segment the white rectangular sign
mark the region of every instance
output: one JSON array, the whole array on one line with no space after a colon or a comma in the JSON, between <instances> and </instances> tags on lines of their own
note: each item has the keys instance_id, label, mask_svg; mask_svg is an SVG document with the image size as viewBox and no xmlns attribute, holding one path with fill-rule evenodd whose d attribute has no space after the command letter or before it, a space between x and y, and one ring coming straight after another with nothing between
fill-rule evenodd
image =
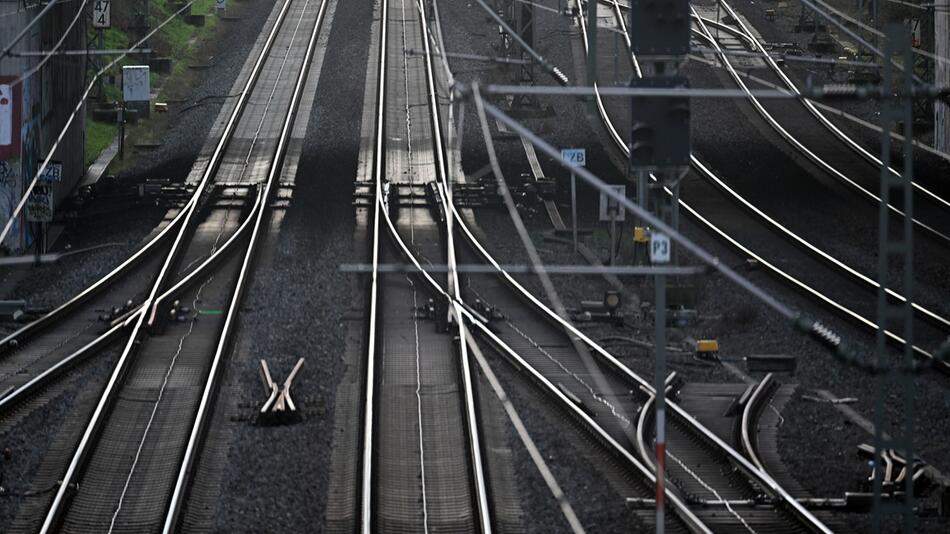
<instances>
[{"instance_id":1,"label":"white rectangular sign","mask_svg":"<svg viewBox=\"0 0 950 534\"><path fill-rule=\"evenodd\" d=\"M93 4L93 9L92 26L95 28L111 28L111 0L95 0Z\"/></svg>"},{"instance_id":2,"label":"white rectangular sign","mask_svg":"<svg viewBox=\"0 0 950 534\"><path fill-rule=\"evenodd\" d=\"M606 192L600 191L599 216L600 222L611 222L609 221L622 222L625 220L625 209L615 200L607 196ZM625 196L625 185L609 185L607 186L620 194Z\"/></svg>"},{"instance_id":3,"label":"white rectangular sign","mask_svg":"<svg viewBox=\"0 0 950 534\"><path fill-rule=\"evenodd\" d=\"M226 6L226 0L216 0L216 9L219 10L225 10Z\"/></svg>"},{"instance_id":4,"label":"white rectangular sign","mask_svg":"<svg viewBox=\"0 0 950 534\"><path fill-rule=\"evenodd\" d=\"M7 84L0 84L0 145L11 145L13 142L13 107L14 109L12 85Z\"/></svg>"},{"instance_id":5,"label":"white rectangular sign","mask_svg":"<svg viewBox=\"0 0 950 534\"><path fill-rule=\"evenodd\" d=\"M653 264L665 264L670 262L671 256L671 247L670 238L664 234L656 232L651 233L650 246L650 259Z\"/></svg>"},{"instance_id":6,"label":"white rectangular sign","mask_svg":"<svg viewBox=\"0 0 950 534\"><path fill-rule=\"evenodd\" d=\"M40 183L50 184L53 183L59 183L63 181L63 164L60 162L51 161L46 167L43 172L39 177ZM38 161L38 166L42 165L42 161Z\"/></svg>"},{"instance_id":7,"label":"white rectangular sign","mask_svg":"<svg viewBox=\"0 0 950 534\"><path fill-rule=\"evenodd\" d=\"M146 102L150 100L150 72L148 66L123 66L122 72L123 80L123 98L125 102Z\"/></svg>"},{"instance_id":8,"label":"white rectangular sign","mask_svg":"<svg viewBox=\"0 0 950 534\"><path fill-rule=\"evenodd\" d=\"M580 148L573 148L569 149L561 149L561 157L568 161L573 167L586 167L586 149Z\"/></svg>"},{"instance_id":9,"label":"white rectangular sign","mask_svg":"<svg viewBox=\"0 0 950 534\"><path fill-rule=\"evenodd\" d=\"M46 185L36 185L31 192L30 198L26 206L26 217L29 222L51 222L53 219L53 197L52 186Z\"/></svg>"}]
</instances>

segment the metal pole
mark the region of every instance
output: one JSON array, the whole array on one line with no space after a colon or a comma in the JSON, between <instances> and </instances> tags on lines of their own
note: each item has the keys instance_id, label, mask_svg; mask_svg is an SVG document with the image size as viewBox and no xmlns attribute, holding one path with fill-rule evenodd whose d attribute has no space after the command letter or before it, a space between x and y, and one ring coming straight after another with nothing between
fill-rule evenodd
<instances>
[{"instance_id":1,"label":"metal pole","mask_svg":"<svg viewBox=\"0 0 950 534\"><path fill-rule=\"evenodd\" d=\"M610 254L609 263L610 267L615 265L615 260L616 222L616 210L611 210L610 214L609 237L609 248Z\"/></svg>"},{"instance_id":2,"label":"metal pole","mask_svg":"<svg viewBox=\"0 0 950 534\"><path fill-rule=\"evenodd\" d=\"M900 24L888 24L886 32L883 72L884 86L889 92L882 111L882 130L879 220L879 270L877 356L878 365L885 368L893 367L885 333L887 329L899 334L905 341L902 364L906 366L913 364L913 311L911 307L913 288L913 163L912 100L909 94L914 85L912 69L903 69L903 76L897 79L891 58L898 55L906 66L912 63L910 36L908 29ZM882 532L885 528L885 516L902 515L902 532L914 532L913 458L914 402L915 388L913 375L892 370L877 377L875 401L874 471L871 532ZM888 449L897 450L907 461L911 471L905 477L903 496L886 502L883 497L883 467L880 463L883 452ZM896 123L902 123L904 136L904 164L901 176L889 171L891 157L891 132ZM891 197L902 196L904 213L900 228L892 228L888 207ZM884 408L901 409L902 427L898 434L884 437L885 428L890 417ZM886 290L893 285L900 285L899 291L908 298L899 303L889 300ZM894 263L902 266L903 278L896 284L891 283L890 271ZM897 95L890 95L896 86L900 89Z\"/></svg>"},{"instance_id":3,"label":"metal pole","mask_svg":"<svg viewBox=\"0 0 950 534\"><path fill-rule=\"evenodd\" d=\"M97 79L96 84L97 99L101 104L103 97L103 83L101 77ZM97 31L98 35L98 49L100 50L104 49L104 29L100 27ZM97 69L101 68L101 61L97 59L94 63Z\"/></svg>"},{"instance_id":4,"label":"metal pole","mask_svg":"<svg viewBox=\"0 0 950 534\"><path fill-rule=\"evenodd\" d=\"M950 0L935 0L933 13L934 21L935 55L940 58L950 57ZM950 152L950 104L938 100L934 102L935 120L934 124L935 132L934 148L944 152ZM950 85L950 64L944 61L936 61L934 67L934 85L939 86Z\"/></svg>"},{"instance_id":5,"label":"metal pole","mask_svg":"<svg viewBox=\"0 0 950 534\"><path fill-rule=\"evenodd\" d=\"M613 59L614 67L614 74L613 85L619 85L619 68L618 64L619 58L619 46L618 42L619 38L617 32L613 32L614 55Z\"/></svg>"},{"instance_id":6,"label":"metal pole","mask_svg":"<svg viewBox=\"0 0 950 534\"><path fill-rule=\"evenodd\" d=\"M578 249L577 217L576 181L576 176L572 171L571 176L571 194L572 216L572 235L574 248L574 252L577 253Z\"/></svg>"},{"instance_id":7,"label":"metal pole","mask_svg":"<svg viewBox=\"0 0 950 534\"><path fill-rule=\"evenodd\" d=\"M649 176L649 171L644 171L642 170L637 172L637 204L646 211L648 208L648 190L650 177ZM641 220L639 222L640 226L645 226L645 221Z\"/></svg>"},{"instance_id":8,"label":"metal pole","mask_svg":"<svg viewBox=\"0 0 950 534\"><path fill-rule=\"evenodd\" d=\"M118 107L117 112L117 119L119 130L119 155L120 159L124 159L125 137L124 105Z\"/></svg>"},{"instance_id":9,"label":"metal pole","mask_svg":"<svg viewBox=\"0 0 950 534\"><path fill-rule=\"evenodd\" d=\"M598 76L597 75L597 8L598 4L597 0L589 0L587 4L588 25L587 26L588 48L588 56L587 61L588 70L587 74L588 82L591 86L597 85ZM592 97L589 101L589 111L592 115L597 113L596 97Z\"/></svg>"},{"instance_id":10,"label":"metal pole","mask_svg":"<svg viewBox=\"0 0 950 534\"><path fill-rule=\"evenodd\" d=\"M665 434L665 403L666 373L666 286L665 275L658 273L655 277L655 337L654 341L656 360L655 365L654 388L656 393L655 402L656 442L655 446L656 464L656 530L657 534L663 534L665 530L665 452L666 445Z\"/></svg>"},{"instance_id":11,"label":"metal pole","mask_svg":"<svg viewBox=\"0 0 950 534\"><path fill-rule=\"evenodd\" d=\"M34 225L35 232L34 245L34 250L35 256L34 265L37 266L41 265L41 259L42 255L41 244L43 229L43 222L35 222Z\"/></svg>"}]
</instances>

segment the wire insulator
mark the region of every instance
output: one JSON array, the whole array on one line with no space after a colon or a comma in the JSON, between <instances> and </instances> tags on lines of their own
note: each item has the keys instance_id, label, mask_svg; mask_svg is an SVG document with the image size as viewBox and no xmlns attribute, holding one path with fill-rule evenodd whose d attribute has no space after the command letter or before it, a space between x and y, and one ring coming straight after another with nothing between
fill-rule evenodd
<instances>
[{"instance_id":1,"label":"wire insulator","mask_svg":"<svg viewBox=\"0 0 950 534\"><path fill-rule=\"evenodd\" d=\"M812 337L820 343L829 348L837 351L841 344L842 338L828 327L816 320L811 326L809 333Z\"/></svg>"}]
</instances>

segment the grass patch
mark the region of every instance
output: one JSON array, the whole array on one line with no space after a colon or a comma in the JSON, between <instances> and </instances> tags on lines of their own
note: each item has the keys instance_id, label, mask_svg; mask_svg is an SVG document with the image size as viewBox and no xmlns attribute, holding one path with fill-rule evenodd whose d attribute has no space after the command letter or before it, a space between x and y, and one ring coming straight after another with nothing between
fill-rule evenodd
<instances>
[{"instance_id":1,"label":"grass patch","mask_svg":"<svg viewBox=\"0 0 950 534\"><path fill-rule=\"evenodd\" d=\"M114 139L117 132L117 125L110 123L106 123L92 120L87 118L86 125L85 155L84 160L87 167L92 164L101 152L111 144Z\"/></svg>"},{"instance_id":2,"label":"grass patch","mask_svg":"<svg viewBox=\"0 0 950 534\"><path fill-rule=\"evenodd\" d=\"M151 73L152 90L158 94L157 99L161 101L176 96L168 93L182 93L191 82L187 65L193 60L201 42L213 37L218 27L219 19L215 14L215 0L198 0L190 7L193 15L205 15L203 26L194 26L186 22L188 16L184 14L174 18L148 41L157 56L173 57L172 71L168 74ZM113 27L105 30L103 36L103 48L124 49L133 44L130 34L123 30L131 23L132 9L127 3L113 3ZM111 142L117 131L117 125L94 121L87 116L86 127L85 161L88 167ZM119 83L122 66L143 64L141 56L129 55L112 69L117 84L103 83L104 102L120 101L123 97ZM129 128L126 139L129 143L151 139L156 133L151 129L162 128L161 121L154 117ZM154 29L177 10L176 4L152 2L150 6L150 25ZM116 161L116 166L121 168L124 163ZM91 29L90 38L96 33Z\"/></svg>"}]
</instances>

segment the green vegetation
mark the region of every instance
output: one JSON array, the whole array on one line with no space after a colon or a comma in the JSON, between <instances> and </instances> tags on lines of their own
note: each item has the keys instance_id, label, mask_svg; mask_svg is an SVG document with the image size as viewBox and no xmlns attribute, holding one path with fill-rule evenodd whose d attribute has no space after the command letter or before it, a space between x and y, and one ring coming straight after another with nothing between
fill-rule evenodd
<instances>
[{"instance_id":1,"label":"green vegetation","mask_svg":"<svg viewBox=\"0 0 950 534\"><path fill-rule=\"evenodd\" d=\"M193 15L205 15L204 26L193 26L187 22L187 11L171 20L148 41L156 56L172 58L172 71L168 74L151 73L152 90L158 92L160 101L171 97L166 94L166 88L187 86L188 76L187 66L195 54L198 43L213 36L219 21L215 14L215 0L196 0L190 8ZM112 7L112 27L103 31L103 49L126 49L133 43L129 34L123 29L128 27L133 17L133 3L113 2ZM111 143L117 131L116 125L97 122L87 117L85 159L87 166L97 158L99 153ZM153 1L150 5L150 24L152 28L157 27L179 8L175 3ZM121 87L115 84L103 83L103 100L109 102L121 99ZM130 55L113 68L117 81L123 65L142 64L141 56ZM90 29L90 36L95 36L95 30ZM172 79L176 80L175 85L167 82Z\"/></svg>"},{"instance_id":2,"label":"green vegetation","mask_svg":"<svg viewBox=\"0 0 950 534\"><path fill-rule=\"evenodd\" d=\"M117 131L117 126L114 124L95 121L87 118L86 125L85 158L84 156L85 166L92 164L101 152L112 143Z\"/></svg>"}]
</instances>

